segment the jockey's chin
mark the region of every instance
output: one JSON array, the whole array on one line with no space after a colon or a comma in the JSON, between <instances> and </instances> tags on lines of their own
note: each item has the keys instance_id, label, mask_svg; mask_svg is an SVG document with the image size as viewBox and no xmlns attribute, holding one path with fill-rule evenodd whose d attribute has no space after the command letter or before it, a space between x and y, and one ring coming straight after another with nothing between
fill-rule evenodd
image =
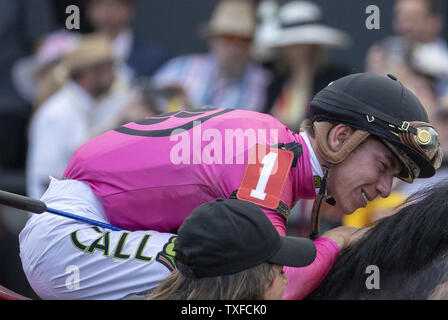
<instances>
[{"instance_id":1,"label":"jockey's chin","mask_svg":"<svg viewBox=\"0 0 448 320\"><path fill-rule=\"evenodd\" d=\"M364 208L367 206L368 201L366 195L365 197L365 193L360 190L352 192L349 196L348 194L348 196L338 200L336 197L334 197L336 201L336 205L341 211L343 213L347 215L351 214L357 210L357 209Z\"/></svg>"}]
</instances>

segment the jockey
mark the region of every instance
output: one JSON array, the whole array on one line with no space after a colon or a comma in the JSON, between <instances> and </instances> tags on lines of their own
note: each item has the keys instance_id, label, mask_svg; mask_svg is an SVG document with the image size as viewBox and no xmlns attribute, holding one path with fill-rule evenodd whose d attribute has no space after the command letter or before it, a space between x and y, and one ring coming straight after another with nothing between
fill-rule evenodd
<instances>
[{"instance_id":1,"label":"jockey","mask_svg":"<svg viewBox=\"0 0 448 320\"><path fill-rule=\"evenodd\" d=\"M303 268L284 267L289 280L284 299L301 299L314 289L325 276L338 256L340 249L348 243L353 235L353 229L345 227L333 229L319 237L318 210L323 199L350 214L378 196L388 197L394 176L410 183L416 178L431 177L440 165L441 154L437 133L429 122L425 110L416 97L395 78L365 73L351 75L332 82L315 96L310 105L310 118L303 123L303 132L294 133L270 115L250 111L227 109L208 109L177 112L155 116L110 131L91 140L77 150L61 179L52 178L48 189L41 199L49 206L121 227L127 231L110 231L46 213L31 218L19 236L23 268L31 285L42 298L61 299L119 299L152 289L174 269L173 249L176 230L195 207L218 198L237 198L258 204L281 235L285 235L289 211L299 199L316 199L312 237L316 248L316 258L312 264Z\"/></svg>"}]
</instances>

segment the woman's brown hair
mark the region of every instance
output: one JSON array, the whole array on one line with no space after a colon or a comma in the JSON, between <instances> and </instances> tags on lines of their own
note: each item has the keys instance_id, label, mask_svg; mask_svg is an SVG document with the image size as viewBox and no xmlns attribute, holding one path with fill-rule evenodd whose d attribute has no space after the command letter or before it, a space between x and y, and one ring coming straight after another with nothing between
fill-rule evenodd
<instances>
[{"instance_id":1,"label":"woman's brown hair","mask_svg":"<svg viewBox=\"0 0 448 320\"><path fill-rule=\"evenodd\" d=\"M264 295L267 288L272 284L273 278L271 271L274 265L269 263L263 263L252 268L233 274L213 277L195 278L185 276L178 270L176 270L158 286L147 300L260 300L264 299Z\"/></svg>"}]
</instances>

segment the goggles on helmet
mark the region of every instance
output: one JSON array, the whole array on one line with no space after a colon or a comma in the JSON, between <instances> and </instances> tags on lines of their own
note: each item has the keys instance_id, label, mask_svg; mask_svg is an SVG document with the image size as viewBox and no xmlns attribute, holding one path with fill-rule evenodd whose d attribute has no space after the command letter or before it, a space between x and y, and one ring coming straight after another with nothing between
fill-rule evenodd
<instances>
[{"instance_id":1,"label":"goggles on helmet","mask_svg":"<svg viewBox=\"0 0 448 320\"><path fill-rule=\"evenodd\" d=\"M439 141L438 134L432 125L428 123L415 121L413 122L404 122L404 128L399 128L398 136L401 142L407 145L417 151L429 160L436 170L441 166L443 154Z\"/></svg>"}]
</instances>

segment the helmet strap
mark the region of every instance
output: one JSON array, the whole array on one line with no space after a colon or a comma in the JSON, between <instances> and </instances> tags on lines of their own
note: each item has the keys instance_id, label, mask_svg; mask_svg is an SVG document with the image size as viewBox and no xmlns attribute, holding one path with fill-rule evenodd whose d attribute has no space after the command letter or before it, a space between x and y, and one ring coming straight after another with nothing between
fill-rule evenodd
<instances>
[{"instance_id":1,"label":"helmet strap","mask_svg":"<svg viewBox=\"0 0 448 320\"><path fill-rule=\"evenodd\" d=\"M328 163L324 166L326 169L319 190L319 192L316 197L313 204L311 219L311 231L310 236L309 234L310 239L314 240L319 237L320 229L320 211L323 199L326 197L326 188L329 169L332 167L332 164ZM332 199L333 202L335 198L329 198ZM327 202L329 201L327 198Z\"/></svg>"}]
</instances>

